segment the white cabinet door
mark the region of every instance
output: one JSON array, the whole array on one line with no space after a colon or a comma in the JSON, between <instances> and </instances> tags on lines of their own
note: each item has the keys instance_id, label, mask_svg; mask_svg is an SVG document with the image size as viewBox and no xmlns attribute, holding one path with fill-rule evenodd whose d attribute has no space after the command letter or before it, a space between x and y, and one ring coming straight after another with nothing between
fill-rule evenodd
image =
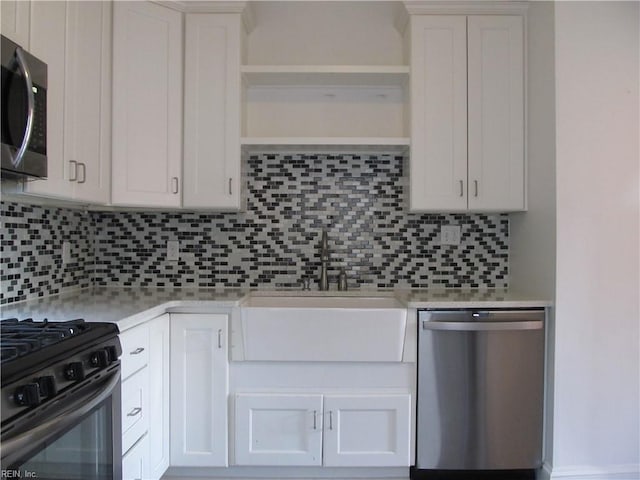
<instances>
[{"instance_id":1,"label":"white cabinet door","mask_svg":"<svg viewBox=\"0 0 640 480\"><path fill-rule=\"evenodd\" d=\"M165 314L149 322L149 359L148 363L149 375L149 428L148 432L149 442L149 479L160 479L169 466L169 443L170 439L169 422L170 374L170 319L169 314Z\"/></svg>"},{"instance_id":2,"label":"white cabinet door","mask_svg":"<svg viewBox=\"0 0 640 480\"><path fill-rule=\"evenodd\" d=\"M39 195L72 198L73 194L73 185L68 180L67 164L64 155L64 146L65 74L66 64L67 2L61 1L35 1L31 3L30 28L30 39L29 46L31 53L46 63L48 67L47 90L47 161L48 171L46 179L30 181L25 183L25 192Z\"/></svg>"},{"instance_id":3,"label":"white cabinet door","mask_svg":"<svg viewBox=\"0 0 640 480\"><path fill-rule=\"evenodd\" d=\"M67 179L74 185L73 199L104 204L110 201L111 158L111 4L107 2L68 2L67 65L65 79L65 135L64 150L68 171Z\"/></svg>"},{"instance_id":4,"label":"white cabinet door","mask_svg":"<svg viewBox=\"0 0 640 480\"><path fill-rule=\"evenodd\" d=\"M146 453L148 449L147 437L145 436L124 455L122 461L122 476L123 480L146 480Z\"/></svg>"},{"instance_id":5,"label":"white cabinet door","mask_svg":"<svg viewBox=\"0 0 640 480\"><path fill-rule=\"evenodd\" d=\"M521 16L498 15L466 16L414 15L411 20L412 51L411 56L412 134L410 166L410 202L412 211L516 211L525 209L524 104L524 73L523 20Z\"/></svg>"},{"instance_id":6,"label":"white cabinet door","mask_svg":"<svg viewBox=\"0 0 640 480\"><path fill-rule=\"evenodd\" d=\"M29 50L30 15L31 1L27 0L3 0L0 2L1 34L5 36L21 46L26 50Z\"/></svg>"},{"instance_id":7,"label":"white cabinet door","mask_svg":"<svg viewBox=\"0 0 640 480\"><path fill-rule=\"evenodd\" d=\"M149 426L149 372L147 366L134 374L122 382L122 386L121 393L122 399L121 403L122 407L121 415L122 425L122 453L124 454L147 433Z\"/></svg>"},{"instance_id":8,"label":"white cabinet door","mask_svg":"<svg viewBox=\"0 0 640 480\"><path fill-rule=\"evenodd\" d=\"M418 15L411 18L411 96L412 100L410 172L410 208L415 211L462 211L467 209L467 121L466 16L440 16Z\"/></svg>"},{"instance_id":9,"label":"white cabinet door","mask_svg":"<svg viewBox=\"0 0 640 480\"><path fill-rule=\"evenodd\" d=\"M31 2L31 50L48 64L47 113L47 142L48 174L46 179L30 181L25 184L25 193L100 203L108 203L110 194L111 33L111 5L106 2Z\"/></svg>"},{"instance_id":10,"label":"white cabinet door","mask_svg":"<svg viewBox=\"0 0 640 480\"><path fill-rule=\"evenodd\" d=\"M354 396L330 395L324 396L324 466L410 466L410 395L374 395Z\"/></svg>"},{"instance_id":11,"label":"white cabinet door","mask_svg":"<svg viewBox=\"0 0 640 480\"><path fill-rule=\"evenodd\" d=\"M241 196L240 111L240 85L241 21L240 14L186 14L185 76L184 161L184 183L183 206L196 208L239 209Z\"/></svg>"},{"instance_id":12,"label":"white cabinet door","mask_svg":"<svg viewBox=\"0 0 640 480\"><path fill-rule=\"evenodd\" d=\"M228 368L227 344L228 316L220 314L171 314L171 427L170 454L171 466L228 466L227 418Z\"/></svg>"},{"instance_id":13,"label":"white cabinet door","mask_svg":"<svg viewBox=\"0 0 640 480\"><path fill-rule=\"evenodd\" d=\"M493 211L520 210L525 209L524 166L524 94L523 19L519 16L469 16L468 21L468 90L469 208L473 210Z\"/></svg>"},{"instance_id":14,"label":"white cabinet door","mask_svg":"<svg viewBox=\"0 0 640 480\"><path fill-rule=\"evenodd\" d=\"M321 465L322 459L322 395L312 394L308 395L296 394L287 395L253 394L237 394L235 405L235 459L237 465L275 465L279 466L296 465L300 466Z\"/></svg>"},{"instance_id":15,"label":"white cabinet door","mask_svg":"<svg viewBox=\"0 0 640 480\"><path fill-rule=\"evenodd\" d=\"M154 3L142 2L113 2L113 76L112 203L119 205L160 206L181 206L180 190L182 150L182 13Z\"/></svg>"}]
</instances>

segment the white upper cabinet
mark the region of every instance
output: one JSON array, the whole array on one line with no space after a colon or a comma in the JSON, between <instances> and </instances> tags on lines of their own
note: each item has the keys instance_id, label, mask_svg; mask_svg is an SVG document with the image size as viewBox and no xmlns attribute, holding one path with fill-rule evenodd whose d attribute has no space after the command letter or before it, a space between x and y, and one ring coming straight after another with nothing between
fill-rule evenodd
<instances>
[{"instance_id":1,"label":"white upper cabinet","mask_svg":"<svg viewBox=\"0 0 640 480\"><path fill-rule=\"evenodd\" d=\"M160 5L148 2L114 2L113 49L113 78L112 203L116 205L176 207L181 206L182 124L183 30L182 13Z\"/></svg>"},{"instance_id":2,"label":"white upper cabinet","mask_svg":"<svg viewBox=\"0 0 640 480\"><path fill-rule=\"evenodd\" d=\"M111 171L111 37L112 20L111 4L107 2L70 2L68 6L69 32L67 37L68 45L68 58L65 82L65 141L64 148L68 171L68 180L74 185L73 199L97 203L108 203L110 199Z\"/></svg>"},{"instance_id":3,"label":"white upper cabinet","mask_svg":"<svg viewBox=\"0 0 640 480\"><path fill-rule=\"evenodd\" d=\"M468 21L468 147L469 162L468 193L470 210L497 211L523 210L525 206L524 115L524 71L523 20L521 16L469 16Z\"/></svg>"},{"instance_id":4,"label":"white upper cabinet","mask_svg":"<svg viewBox=\"0 0 640 480\"><path fill-rule=\"evenodd\" d=\"M31 1L27 0L3 0L0 3L0 26L2 34L27 50L29 49L30 16Z\"/></svg>"},{"instance_id":5,"label":"white upper cabinet","mask_svg":"<svg viewBox=\"0 0 640 480\"><path fill-rule=\"evenodd\" d=\"M30 181L25 184L25 193L97 203L108 203L110 195L111 72L111 4L107 2L31 2L29 50L48 64L47 113L47 142L48 174L47 179Z\"/></svg>"},{"instance_id":6,"label":"white upper cabinet","mask_svg":"<svg viewBox=\"0 0 640 480\"><path fill-rule=\"evenodd\" d=\"M33 194L71 198L73 194L73 185L67 180L68 175L64 152L65 71L67 53L65 49L67 25L67 3L60 1L50 2L32 2L32 6L30 18L30 37L29 46L30 52L47 64L47 167L48 171L46 179L25 182L25 191Z\"/></svg>"},{"instance_id":7,"label":"white upper cabinet","mask_svg":"<svg viewBox=\"0 0 640 480\"><path fill-rule=\"evenodd\" d=\"M522 17L513 15L454 16L439 15L411 15L411 93L412 97L410 179L410 205L412 211L516 211L525 209L524 92L524 38Z\"/></svg>"},{"instance_id":8,"label":"white upper cabinet","mask_svg":"<svg viewBox=\"0 0 640 480\"><path fill-rule=\"evenodd\" d=\"M186 15L184 122L184 161L183 165L184 181L183 206L187 208L208 208L238 210L241 206L240 100L240 65L242 22L240 14L212 14L198 13Z\"/></svg>"},{"instance_id":9,"label":"white upper cabinet","mask_svg":"<svg viewBox=\"0 0 640 480\"><path fill-rule=\"evenodd\" d=\"M467 133L466 16L417 16L412 18L411 34L412 38L412 135L410 177L410 200L412 210L466 210L467 152Z\"/></svg>"}]
</instances>

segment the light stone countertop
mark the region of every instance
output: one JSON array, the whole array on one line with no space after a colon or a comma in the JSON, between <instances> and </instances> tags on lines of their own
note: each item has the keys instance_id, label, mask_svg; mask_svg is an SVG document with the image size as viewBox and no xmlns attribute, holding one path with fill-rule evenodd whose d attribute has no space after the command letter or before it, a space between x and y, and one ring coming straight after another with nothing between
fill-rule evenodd
<instances>
[{"instance_id":1,"label":"light stone countertop","mask_svg":"<svg viewBox=\"0 0 640 480\"><path fill-rule=\"evenodd\" d=\"M112 322L117 323L121 331L125 330L169 311L188 311L199 308L203 311L236 307L247 294L249 290L233 289L172 289L125 287L94 287L60 294L40 299L30 300L0 307L0 318L32 318L38 322L46 318L52 321L62 321L80 318L94 322Z\"/></svg>"},{"instance_id":2,"label":"light stone countertop","mask_svg":"<svg viewBox=\"0 0 640 480\"><path fill-rule=\"evenodd\" d=\"M96 287L58 294L53 296L0 306L0 320L14 317L19 319L30 318L40 321L46 318L52 321L60 321L83 318L87 321L116 322L122 331L167 312L202 312L239 307L252 295L257 296L375 296L394 297L407 308L513 308L546 307L553 305L550 300L536 296L503 290L353 290L345 292L330 291L326 292L290 290L270 291L266 290L254 291L247 289L197 289L181 288L171 289L128 287Z\"/></svg>"}]
</instances>

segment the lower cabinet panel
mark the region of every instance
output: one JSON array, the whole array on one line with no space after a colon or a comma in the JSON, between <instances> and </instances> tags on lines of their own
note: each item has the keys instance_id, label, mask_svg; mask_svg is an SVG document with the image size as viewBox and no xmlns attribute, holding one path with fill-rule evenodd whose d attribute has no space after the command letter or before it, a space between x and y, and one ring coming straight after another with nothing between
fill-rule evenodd
<instances>
[{"instance_id":1,"label":"lower cabinet panel","mask_svg":"<svg viewBox=\"0 0 640 480\"><path fill-rule=\"evenodd\" d=\"M303 466L321 465L322 457L322 395L295 395L240 394L236 396L235 455L237 465L276 465L280 466L293 465Z\"/></svg>"},{"instance_id":2,"label":"lower cabinet panel","mask_svg":"<svg viewBox=\"0 0 640 480\"><path fill-rule=\"evenodd\" d=\"M145 434L123 457L122 462L122 476L123 480L145 480L148 478L147 473L147 462L148 438Z\"/></svg>"},{"instance_id":3,"label":"lower cabinet panel","mask_svg":"<svg viewBox=\"0 0 640 480\"><path fill-rule=\"evenodd\" d=\"M122 383L122 435L123 433L122 447L123 453L130 449L134 443L138 441L147 431L149 427L148 408L148 400L147 396L149 389L148 369L146 367L137 372Z\"/></svg>"},{"instance_id":4,"label":"lower cabinet panel","mask_svg":"<svg viewBox=\"0 0 640 480\"><path fill-rule=\"evenodd\" d=\"M408 466L410 462L410 395L377 395L373 394L356 396L328 395L324 397L324 413L325 419L323 461L325 466Z\"/></svg>"},{"instance_id":5,"label":"lower cabinet panel","mask_svg":"<svg viewBox=\"0 0 640 480\"><path fill-rule=\"evenodd\" d=\"M236 394L235 405L235 459L237 465L286 466L308 466L347 467L410 466L410 421L411 403L409 394L382 395L378 394L349 395L293 394L247 394Z\"/></svg>"},{"instance_id":6,"label":"lower cabinet panel","mask_svg":"<svg viewBox=\"0 0 640 480\"><path fill-rule=\"evenodd\" d=\"M171 314L170 338L171 382L170 462L172 466L224 467L228 465L227 393L228 385L227 330L228 316L221 314Z\"/></svg>"}]
</instances>

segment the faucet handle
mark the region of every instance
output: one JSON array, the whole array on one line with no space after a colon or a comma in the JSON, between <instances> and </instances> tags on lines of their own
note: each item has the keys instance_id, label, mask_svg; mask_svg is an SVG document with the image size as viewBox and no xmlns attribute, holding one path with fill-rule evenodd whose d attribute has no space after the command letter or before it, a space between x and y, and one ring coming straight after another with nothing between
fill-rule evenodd
<instances>
[{"instance_id":1,"label":"faucet handle","mask_svg":"<svg viewBox=\"0 0 640 480\"><path fill-rule=\"evenodd\" d=\"M341 291L346 291L348 290L347 277L346 272L344 268L341 268L339 272L338 281L338 290Z\"/></svg>"}]
</instances>

